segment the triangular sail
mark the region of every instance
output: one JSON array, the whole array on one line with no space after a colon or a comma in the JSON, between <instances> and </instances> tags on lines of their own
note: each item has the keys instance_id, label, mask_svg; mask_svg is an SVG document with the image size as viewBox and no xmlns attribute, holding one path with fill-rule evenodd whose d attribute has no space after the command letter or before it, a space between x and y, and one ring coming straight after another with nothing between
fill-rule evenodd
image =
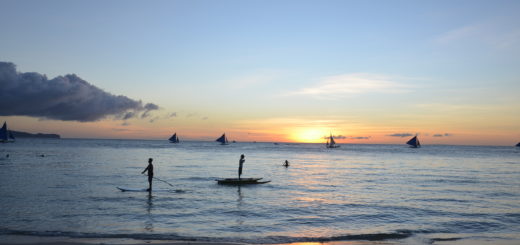
<instances>
[{"instance_id":1,"label":"triangular sail","mask_svg":"<svg viewBox=\"0 0 520 245\"><path fill-rule=\"evenodd\" d=\"M330 145L332 146L336 144L331 134L330 136Z\"/></svg>"},{"instance_id":2,"label":"triangular sail","mask_svg":"<svg viewBox=\"0 0 520 245\"><path fill-rule=\"evenodd\" d=\"M0 130L0 142L7 142L8 138L7 125L5 121L3 125L3 126Z\"/></svg>"},{"instance_id":3,"label":"triangular sail","mask_svg":"<svg viewBox=\"0 0 520 245\"><path fill-rule=\"evenodd\" d=\"M215 141L219 142L224 145L224 144L228 144L228 141L225 135L225 133Z\"/></svg>"},{"instance_id":4,"label":"triangular sail","mask_svg":"<svg viewBox=\"0 0 520 245\"><path fill-rule=\"evenodd\" d=\"M173 143L179 143L179 139L176 134L175 132L169 139L170 142Z\"/></svg>"},{"instance_id":5,"label":"triangular sail","mask_svg":"<svg viewBox=\"0 0 520 245\"><path fill-rule=\"evenodd\" d=\"M407 142L405 143L411 146L412 147L416 148L421 146L419 141L417 137L418 136L415 136Z\"/></svg>"},{"instance_id":6,"label":"triangular sail","mask_svg":"<svg viewBox=\"0 0 520 245\"><path fill-rule=\"evenodd\" d=\"M338 145L337 145L331 133L330 136L327 140L326 147L329 148L337 148L340 146Z\"/></svg>"}]
</instances>

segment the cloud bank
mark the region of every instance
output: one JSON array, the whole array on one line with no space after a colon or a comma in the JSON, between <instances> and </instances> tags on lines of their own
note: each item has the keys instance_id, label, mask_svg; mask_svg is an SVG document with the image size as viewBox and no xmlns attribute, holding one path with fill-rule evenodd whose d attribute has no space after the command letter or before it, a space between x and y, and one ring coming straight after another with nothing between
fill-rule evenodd
<instances>
[{"instance_id":1,"label":"cloud bank","mask_svg":"<svg viewBox=\"0 0 520 245\"><path fill-rule=\"evenodd\" d=\"M38 73L32 72L21 73L16 71L16 67L13 63L5 62L0 62L0 116L25 116L56 120L88 122L95 121L108 117L112 117L123 120L134 118L144 118L149 116L151 111L159 109L157 105L151 103L143 104L142 101L137 101L121 95L117 96L104 91L73 74L57 77L49 80L46 76Z\"/></svg>"}]
</instances>

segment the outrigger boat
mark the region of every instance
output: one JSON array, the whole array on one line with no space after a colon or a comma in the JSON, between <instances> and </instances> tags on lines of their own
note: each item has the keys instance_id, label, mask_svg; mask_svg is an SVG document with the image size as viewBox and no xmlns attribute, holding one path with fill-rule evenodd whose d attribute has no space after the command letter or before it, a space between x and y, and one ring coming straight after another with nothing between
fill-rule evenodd
<instances>
[{"instance_id":1,"label":"outrigger boat","mask_svg":"<svg viewBox=\"0 0 520 245\"><path fill-rule=\"evenodd\" d=\"M15 141L15 139L12 133L12 132L7 129L7 125L5 121L2 128L0 128L0 143L11 143Z\"/></svg>"},{"instance_id":2,"label":"outrigger boat","mask_svg":"<svg viewBox=\"0 0 520 245\"><path fill-rule=\"evenodd\" d=\"M178 143L180 142L178 137L175 132L169 139L170 143Z\"/></svg>"},{"instance_id":3,"label":"outrigger boat","mask_svg":"<svg viewBox=\"0 0 520 245\"><path fill-rule=\"evenodd\" d=\"M217 139L216 140L216 141L221 143L221 145L228 145L229 143L227 138L225 134L225 132L222 136Z\"/></svg>"},{"instance_id":4,"label":"outrigger boat","mask_svg":"<svg viewBox=\"0 0 520 245\"><path fill-rule=\"evenodd\" d=\"M223 179L216 179L217 183L223 185L244 185L259 184L263 184L271 182L272 181L262 181L261 182L262 178L239 178L241 179L235 178L225 178Z\"/></svg>"},{"instance_id":5,"label":"outrigger boat","mask_svg":"<svg viewBox=\"0 0 520 245\"><path fill-rule=\"evenodd\" d=\"M410 145L411 148L420 148L421 146L421 145L418 138L417 139L417 135L415 136L407 142L405 143L409 145Z\"/></svg>"},{"instance_id":6,"label":"outrigger boat","mask_svg":"<svg viewBox=\"0 0 520 245\"><path fill-rule=\"evenodd\" d=\"M339 145L337 145L333 138L332 134L331 133L328 141L327 139L326 148L337 148L341 146Z\"/></svg>"}]
</instances>

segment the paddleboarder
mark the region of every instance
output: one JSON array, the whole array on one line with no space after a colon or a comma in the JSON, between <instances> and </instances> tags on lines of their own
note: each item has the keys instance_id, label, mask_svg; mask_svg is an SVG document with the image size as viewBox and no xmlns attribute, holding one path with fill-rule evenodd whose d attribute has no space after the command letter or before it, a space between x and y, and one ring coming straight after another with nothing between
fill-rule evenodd
<instances>
[{"instance_id":1,"label":"paddleboarder","mask_svg":"<svg viewBox=\"0 0 520 245\"><path fill-rule=\"evenodd\" d=\"M240 177L242 173L243 164L245 161L245 156L242 154L239 161L238 177L239 181L241 179Z\"/></svg>"},{"instance_id":2,"label":"paddleboarder","mask_svg":"<svg viewBox=\"0 0 520 245\"><path fill-rule=\"evenodd\" d=\"M153 165L152 163L153 159L149 157L148 162L149 163L148 166L143 170L142 174L144 174L147 170L148 172L148 176L149 188L146 190L150 192L152 191L152 181L154 173L153 170Z\"/></svg>"}]
</instances>

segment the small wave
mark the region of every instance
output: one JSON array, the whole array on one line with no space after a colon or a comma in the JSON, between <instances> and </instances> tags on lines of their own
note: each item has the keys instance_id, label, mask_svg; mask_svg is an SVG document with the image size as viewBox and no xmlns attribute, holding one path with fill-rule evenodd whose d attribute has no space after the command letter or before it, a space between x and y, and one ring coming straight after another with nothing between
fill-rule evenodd
<instances>
[{"instance_id":1,"label":"small wave","mask_svg":"<svg viewBox=\"0 0 520 245\"><path fill-rule=\"evenodd\" d=\"M452 238L431 238L430 240L433 242L450 241L455 241L463 239L461 238L456 237Z\"/></svg>"},{"instance_id":2,"label":"small wave","mask_svg":"<svg viewBox=\"0 0 520 245\"><path fill-rule=\"evenodd\" d=\"M0 229L0 234L7 235L42 236L43 237L58 237L85 238L126 238L140 240L166 240L189 241L212 242L242 242L254 244L294 243L295 242L318 242L341 241L380 241L400 239L404 239L412 236L414 233L407 231L397 231L393 233L356 234L352 234L326 237L303 237L281 236L253 237L248 238L218 237L189 237L171 233L165 234L133 233L128 234L124 233L114 234L92 233L61 231L28 231L4 229Z\"/></svg>"}]
</instances>

